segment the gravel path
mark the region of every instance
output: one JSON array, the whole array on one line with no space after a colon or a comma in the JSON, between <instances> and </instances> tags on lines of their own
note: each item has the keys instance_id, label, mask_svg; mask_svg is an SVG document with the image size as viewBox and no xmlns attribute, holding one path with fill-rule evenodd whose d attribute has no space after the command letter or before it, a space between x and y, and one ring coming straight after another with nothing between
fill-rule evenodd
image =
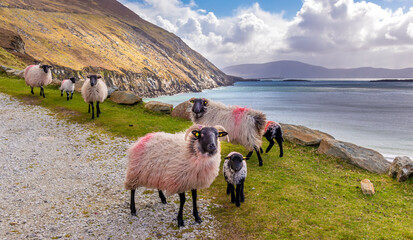
<instances>
[{"instance_id":1,"label":"gravel path","mask_svg":"<svg viewBox=\"0 0 413 240\"><path fill-rule=\"evenodd\" d=\"M198 199L200 215L203 220L203 224L196 224L192 215L192 203L189 192L184 212L185 228L177 229L176 215L179 208L179 199L177 195L168 198L168 205L161 204L156 191L140 188L137 192L136 197L137 217L131 217L129 207L129 192L124 190L123 183L126 167L126 151L132 142L128 139L112 137L80 124L71 123L57 118L54 113L42 107L24 104L0 92L0 239L147 239L160 238L164 239L179 238L216 238L215 230L218 224L208 210L211 203L204 199Z\"/></svg>"}]
</instances>

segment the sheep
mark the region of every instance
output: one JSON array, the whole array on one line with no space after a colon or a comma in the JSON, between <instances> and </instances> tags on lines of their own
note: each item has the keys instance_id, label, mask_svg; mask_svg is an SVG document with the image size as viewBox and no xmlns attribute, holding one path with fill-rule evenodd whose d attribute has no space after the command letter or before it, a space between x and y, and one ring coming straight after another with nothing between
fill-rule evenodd
<instances>
[{"instance_id":1,"label":"sheep","mask_svg":"<svg viewBox=\"0 0 413 240\"><path fill-rule=\"evenodd\" d=\"M237 207L240 207L240 202L244 202L245 198L244 193L244 182L246 178L247 174L247 165L245 160L249 160L247 157L243 157L240 153L236 152L232 152L224 159L226 159L223 165L223 174L225 179L227 183L227 195L231 194L231 202L236 204ZM236 196L234 193L236 185Z\"/></svg>"},{"instance_id":2,"label":"sheep","mask_svg":"<svg viewBox=\"0 0 413 240\"><path fill-rule=\"evenodd\" d=\"M62 81L61 86L59 89L61 90L61 96L63 96L63 91L66 91L67 97L68 102L69 100L69 92L71 92L70 100L71 98L72 100L75 87L76 78L74 77L69 78L71 79L66 79Z\"/></svg>"},{"instance_id":3,"label":"sheep","mask_svg":"<svg viewBox=\"0 0 413 240\"><path fill-rule=\"evenodd\" d=\"M276 140L278 144L280 149L280 153L279 157L283 157L283 142L284 142L282 130L281 126L279 123L272 121L267 121L264 132L264 135L263 135L269 142L270 143L265 152L267 153L270 151L274 144L274 139ZM261 149L260 148L262 154L262 147Z\"/></svg>"},{"instance_id":4,"label":"sheep","mask_svg":"<svg viewBox=\"0 0 413 240\"><path fill-rule=\"evenodd\" d=\"M185 201L185 191L191 190L193 202L193 215L197 223L201 223L202 221L198 214L197 205L197 189L208 188L218 174L221 158L219 137L223 137L228 134L222 126L208 127L204 127L201 125L193 125L185 132L173 134L161 132L150 133L139 139L128 151L128 164L125 182L125 188L131 191L131 196L130 205L131 215L136 216L135 199L135 189L142 186L150 188L158 189L160 198L162 203L166 203L166 198L162 191L166 191L167 196L178 193L180 200L180 206L177 218L178 223L178 227L184 226L184 223L182 214Z\"/></svg>"},{"instance_id":5,"label":"sheep","mask_svg":"<svg viewBox=\"0 0 413 240\"><path fill-rule=\"evenodd\" d=\"M105 99L106 99L108 94L108 90L106 85L104 81L102 80L100 75L88 75L86 80L83 85L81 89L81 93L83 98L85 102L89 104L88 113L90 113L90 109L92 106L92 119L94 119L94 107L93 103L96 102L97 114L98 118L100 113L101 114L99 103L103 103Z\"/></svg>"},{"instance_id":6,"label":"sheep","mask_svg":"<svg viewBox=\"0 0 413 240\"><path fill-rule=\"evenodd\" d=\"M191 98L189 102L193 103L191 118L194 123L210 126L215 125L221 125L227 129L230 142L234 144L240 144L249 151L247 157L251 157L254 149L256 153L259 161L259 166L263 165L261 156L259 150L262 144L262 137L265 126L266 116L261 112L251 109L234 106L227 106L221 103L203 98Z\"/></svg>"},{"instance_id":7,"label":"sheep","mask_svg":"<svg viewBox=\"0 0 413 240\"><path fill-rule=\"evenodd\" d=\"M49 65L39 64L37 65L30 65L25 68L24 72L24 76L26 84L27 85L31 87L31 93L34 94L33 89L35 87L40 87L40 96L44 96L42 97L45 98L45 95L43 87L51 83L52 81L52 77L50 69L53 67Z\"/></svg>"}]
</instances>

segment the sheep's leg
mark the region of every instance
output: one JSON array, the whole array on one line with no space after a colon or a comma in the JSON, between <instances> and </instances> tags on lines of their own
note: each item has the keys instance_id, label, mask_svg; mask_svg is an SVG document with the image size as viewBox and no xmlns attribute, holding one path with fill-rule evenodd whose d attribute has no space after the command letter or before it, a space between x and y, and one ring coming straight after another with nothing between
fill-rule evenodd
<instances>
[{"instance_id":1,"label":"sheep's leg","mask_svg":"<svg viewBox=\"0 0 413 240\"><path fill-rule=\"evenodd\" d=\"M227 194L228 196L231 192L230 185L231 184L227 183Z\"/></svg>"},{"instance_id":2,"label":"sheep's leg","mask_svg":"<svg viewBox=\"0 0 413 240\"><path fill-rule=\"evenodd\" d=\"M67 101L69 101L69 92L66 92L67 96Z\"/></svg>"},{"instance_id":3,"label":"sheep's leg","mask_svg":"<svg viewBox=\"0 0 413 240\"><path fill-rule=\"evenodd\" d=\"M260 149L261 154L263 154L263 150L261 146Z\"/></svg>"},{"instance_id":4,"label":"sheep's leg","mask_svg":"<svg viewBox=\"0 0 413 240\"><path fill-rule=\"evenodd\" d=\"M41 85L40 89L41 87L41 97L42 95L44 99L45 97L45 95L43 87Z\"/></svg>"},{"instance_id":5,"label":"sheep's leg","mask_svg":"<svg viewBox=\"0 0 413 240\"><path fill-rule=\"evenodd\" d=\"M254 147L254 149L257 155L259 162L259 166L263 166L263 162L259 151L257 147Z\"/></svg>"},{"instance_id":6,"label":"sheep's leg","mask_svg":"<svg viewBox=\"0 0 413 240\"><path fill-rule=\"evenodd\" d=\"M194 189L190 191L192 192L193 205L193 215L195 219L195 220L197 223L201 223L202 221L198 214L197 203L197 191L198 190Z\"/></svg>"},{"instance_id":7,"label":"sheep's leg","mask_svg":"<svg viewBox=\"0 0 413 240\"><path fill-rule=\"evenodd\" d=\"M99 101L97 101L96 105L97 109L96 113L97 111L97 117L99 117L99 115L101 112L100 113Z\"/></svg>"},{"instance_id":8,"label":"sheep's leg","mask_svg":"<svg viewBox=\"0 0 413 240\"><path fill-rule=\"evenodd\" d=\"M162 203L165 204L167 203L166 198L161 190L158 190L159 194L159 196L161 200Z\"/></svg>"},{"instance_id":9,"label":"sheep's leg","mask_svg":"<svg viewBox=\"0 0 413 240\"><path fill-rule=\"evenodd\" d=\"M88 108L88 113L90 113L90 104L91 106L90 102Z\"/></svg>"},{"instance_id":10,"label":"sheep's leg","mask_svg":"<svg viewBox=\"0 0 413 240\"><path fill-rule=\"evenodd\" d=\"M280 155L278 156L283 157L283 141L284 141L282 137L278 137L278 136L275 138L279 146L280 150Z\"/></svg>"},{"instance_id":11,"label":"sheep's leg","mask_svg":"<svg viewBox=\"0 0 413 240\"><path fill-rule=\"evenodd\" d=\"M31 87L31 93L34 94L33 87Z\"/></svg>"},{"instance_id":12,"label":"sheep's leg","mask_svg":"<svg viewBox=\"0 0 413 240\"><path fill-rule=\"evenodd\" d=\"M94 106L92 101L90 104L91 105L92 113L92 119L94 119L95 118L94 113Z\"/></svg>"},{"instance_id":13,"label":"sheep's leg","mask_svg":"<svg viewBox=\"0 0 413 240\"><path fill-rule=\"evenodd\" d=\"M265 152L268 153L270 151L274 144L275 143L273 139L270 139L269 141L269 145L266 150Z\"/></svg>"},{"instance_id":14,"label":"sheep's leg","mask_svg":"<svg viewBox=\"0 0 413 240\"><path fill-rule=\"evenodd\" d=\"M74 98L73 97L73 94L74 92L72 90L70 99Z\"/></svg>"},{"instance_id":15,"label":"sheep's leg","mask_svg":"<svg viewBox=\"0 0 413 240\"><path fill-rule=\"evenodd\" d=\"M131 194L130 205L131 214L132 216L136 216L135 200L135 190L131 190Z\"/></svg>"},{"instance_id":16,"label":"sheep's leg","mask_svg":"<svg viewBox=\"0 0 413 240\"><path fill-rule=\"evenodd\" d=\"M183 213L183 209L185 202L185 192L181 193L179 193L180 202L180 206L177 219L178 221L178 227L182 227L184 226Z\"/></svg>"},{"instance_id":17,"label":"sheep's leg","mask_svg":"<svg viewBox=\"0 0 413 240\"><path fill-rule=\"evenodd\" d=\"M253 151L249 152L246 156L248 158L250 158L253 153Z\"/></svg>"},{"instance_id":18,"label":"sheep's leg","mask_svg":"<svg viewBox=\"0 0 413 240\"><path fill-rule=\"evenodd\" d=\"M234 192L235 190L235 186L233 184L229 184L231 197L231 203L235 203L235 196Z\"/></svg>"},{"instance_id":19,"label":"sheep's leg","mask_svg":"<svg viewBox=\"0 0 413 240\"><path fill-rule=\"evenodd\" d=\"M237 207L240 207L241 191L241 184L237 184L236 186L236 190L235 203Z\"/></svg>"},{"instance_id":20,"label":"sheep's leg","mask_svg":"<svg viewBox=\"0 0 413 240\"><path fill-rule=\"evenodd\" d=\"M240 194L241 198L241 202L244 202L245 201L244 190L244 180L242 180L241 183L241 196Z\"/></svg>"},{"instance_id":21,"label":"sheep's leg","mask_svg":"<svg viewBox=\"0 0 413 240\"><path fill-rule=\"evenodd\" d=\"M61 90L61 96L63 96L63 90Z\"/></svg>"}]
</instances>

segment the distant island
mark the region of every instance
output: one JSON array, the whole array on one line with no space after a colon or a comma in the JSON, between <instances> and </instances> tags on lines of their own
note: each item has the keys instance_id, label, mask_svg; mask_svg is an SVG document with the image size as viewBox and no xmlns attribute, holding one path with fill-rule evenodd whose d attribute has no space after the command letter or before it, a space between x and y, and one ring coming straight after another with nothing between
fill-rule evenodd
<instances>
[{"instance_id":1,"label":"distant island","mask_svg":"<svg viewBox=\"0 0 413 240\"><path fill-rule=\"evenodd\" d=\"M369 82L413 82L413 79L383 79L381 80L372 80Z\"/></svg>"}]
</instances>

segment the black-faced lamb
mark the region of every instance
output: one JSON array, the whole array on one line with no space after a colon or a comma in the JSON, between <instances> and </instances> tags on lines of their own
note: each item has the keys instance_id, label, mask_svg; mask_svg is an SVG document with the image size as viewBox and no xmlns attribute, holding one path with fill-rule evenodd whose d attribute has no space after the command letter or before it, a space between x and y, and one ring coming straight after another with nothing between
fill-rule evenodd
<instances>
[{"instance_id":1,"label":"black-faced lamb","mask_svg":"<svg viewBox=\"0 0 413 240\"><path fill-rule=\"evenodd\" d=\"M281 126L279 123L272 121L267 121L264 132L265 132L263 136L269 141L269 145L266 150L265 152L267 153L270 151L274 144L275 143L274 140L275 139L279 146L280 150L280 157L283 157L283 142L284 142L282 130ZM262 148L261 151L262 153Z\"/></svg>"},{"instance_id":2,"label":"black-faced lamb","mask_svg":"<svg viewBox=\"0 0 413 240\"><path fill-rule=\"evenodd\" d=\"M106 98L107 98L108 92L107 86L100 75L88 75L86 80L83 85L81 89L81 93L83 98L85 102L89 104L88 113L90 113L90 109L92 108L92 119L94 119L94 102L96 102L96 114L98 118L100 113L101 114L99 103L103 103Z\"/></svg>"},{"instance_id":3,"label":"black-faced lamb","mask_svg":"<svg viewBox=\"0 0 413 240\"><path fill-rule=\"evenodd\" d=\"M249 152L247 157L250 157L255 149L259 162L259 166L263 166L260 150L262 143L262 137L264 133L266 118L264 113L251 109L235 106L227 106L221 103L203 98L191 98L189 102L193 103L191 118L194 123L210 126L217 125L221 125L227 129L230 143L239 144L245 147Z\"/></svg>"},{"instance_id":4,"label":"black-faced lamb","mask_svg":"<svg viewBox=\"0 0 413 240\"><path fill-rule=\"evenodd\" d=\"M25 68L24 72L24 76L26 84L27 85L31 87L31 93L34 94L33 89L35 87L40 87L40 96L44 96L42 97L45 98L45 94L44 91L43 86L46 86L52 82L52 77L51 70L49 70L53 67L49 65L40 64L38 65L30 65Z\"/></svg>"},{"instance_id":5,"label":"black-faced lamb","mask_svg":"<svg viewBox=\"0 0 413 240\"><path fill-rule=\"evenodd\" d=\"M244 202L245 198L244 193L244 184L247 174L247 165L246 163L247 157L243 157L240 153L236 152L232 152L224 159L226 159L223 166L223 174L225 179L227 183L227 194L231 194L231 202L236 204L237 207L240 207L240 202ZM236 191L236 194L233 193ZM235 188L236 185L236 190Z\"/></svg>"},{"instance_id":6,"label":"black-faced lamb","mask_svg":"<svg viewBox=\"0 0 413 240\"><path fill-rule=\"evenodd\" d=\"M68 79L64 79L61 83L61 87L59 88L61 91L61 96L63 96L63 92L65 91L67 96L67 100L69 101L69 92L71 93L70 98L71 100L73 97L73 93L74 93L76 78L74 77L72 77Z\"/></svg>"},{"instance_id":7,"label":"black-faced lamb","mask_svg":"<svg viewBox=\"0 0 413 240\"><path fill-rule=\"evenodd\" d=\"M227 135L224 128L220 126L210 127L204 127L200 125L194 125L185 132L173 134L161 132L150 133L139 139L128 151L128 156L129 160L126 174L125 187L127 190L131 190L131 200L130 207L132 215L136 215L135 200L135 189L142 186L149 188L158 189L160 198L163 203L167 203L165 197L162 191L166 191L166 196L179 193L180 203L179 213L177 217L178 227L184 226L183 215L183 208L185 201L185 191L192 190L193 208L193 215L197 223L201 223L201 219L198 214L197 205L197 189L208 188L218 174L221 159L220 144L218 137L223 137Z\"/></svg>"}]
</instances>

